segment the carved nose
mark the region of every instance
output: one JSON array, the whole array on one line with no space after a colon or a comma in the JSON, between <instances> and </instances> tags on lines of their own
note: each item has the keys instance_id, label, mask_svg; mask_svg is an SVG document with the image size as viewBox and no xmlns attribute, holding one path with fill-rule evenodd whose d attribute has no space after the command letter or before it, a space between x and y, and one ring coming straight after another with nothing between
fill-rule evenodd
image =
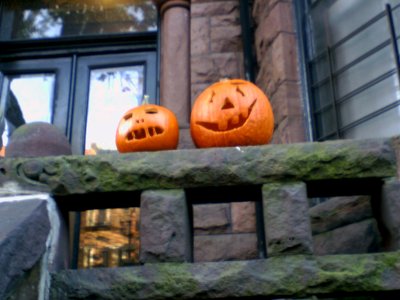
<instances>
[{"instance_id":1,"label":"carved nose","mask_svg":"<svg viewBox=\"0 0 400 300\"><path fill-rule=\"evenodd\" d=\"M228 97L226 97L223 105L221 109L223 110L228 109L234 108L234 105L233 104Z\"/></svg>"}]
</instances>

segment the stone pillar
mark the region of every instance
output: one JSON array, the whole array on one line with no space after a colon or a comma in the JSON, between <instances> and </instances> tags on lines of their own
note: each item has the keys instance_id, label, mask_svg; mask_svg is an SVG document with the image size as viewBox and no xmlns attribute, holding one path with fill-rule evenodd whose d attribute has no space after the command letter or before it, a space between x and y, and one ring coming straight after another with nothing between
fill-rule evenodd
<instances>
[{"instance_id":1,"label":"stone pillar","mask_svg":"<svg viewBox=\"0 0 400 300\"><path fill-rule=\"evenodd\" d=\"M23 195L0 197L0 295L0 299L47 299L50 285L50 273L55 272L68 267L68 238L66 225L52 198L47 194L21 194Z\"/></svg>"},{"instance_id":2,"label":"stone pillar","mask_svg":"<svg viewBox=\"0 0 400 300\"><path fill-rule=\"evenodd\" d=\"M160 64L160 104L171 110L176 114L181 129L189 129L190 109L190 0L153 0L158 7L161 21L160 28L161 41L160 46L161 59ZM183 134L187 133L180 130Z\"/></svg>"},{"instance_id":3,"label":"stone pillar","mask_svg":"<svg viewBox=\"0 0 400 300\"><path fill-rule=\"evenodd\" d=\"M263 199L264 221L267 252L267 256L273 256L297 254L313 254L313 245L310 221L308 210L308 202L305 183L300 182L293 183L265 184L262 189Z\"/></svg>"},{"instance_id":4,"label":"stone pillar","mask_svg":"<svg viewBox=\"0 0 400 300\"><path fill-rule=\"evenodd\" d=\"M144 263L149 262L191 262L191 234L188 211L185 194L184 190L149 190L143 192L141 196L140 229L141 238L140 247L140 261Z\"/></svg>"},{"instance_id":5,"label":"stone pillar","mask_svg":"<svg viewBox=\"0 0 400 300\"><path fill-rule=\"evenodd\" d=\"M384 245L387 251L394 251L400 249L400 187L400 183L397 179L393 178L384 182L380 207L380 218L386 231L384 237L385 241Z\"/></svg>"}]
</instances>

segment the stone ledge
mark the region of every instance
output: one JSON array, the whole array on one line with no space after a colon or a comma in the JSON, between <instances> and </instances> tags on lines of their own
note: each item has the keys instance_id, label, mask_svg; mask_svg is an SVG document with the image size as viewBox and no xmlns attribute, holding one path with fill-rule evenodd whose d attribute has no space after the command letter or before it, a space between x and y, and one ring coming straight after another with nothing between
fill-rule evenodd
<instances>
[{"instance_id":1,"label":"stone ledge","mask_svg":"<svg viewBox=\"0 0 400 300\"><path fill-rule=\"evenodd\" d=\"M134 267L102 269L68 270L53 274L50 299L166 299L224 299L246 297L270 297L274 298L287 297L302 298L313 295L324 297L334 295L357 295L379 293L383 295L390 292L400 294L400 252L388 252L388 253L354 255L341 255L316 257L299 255L258 260L206 263L171 263L149 264Z\"/></svg>"},{"instance_id":2,"label":"stone ledge","mask_svg":"<svg viewBox=\"0 0 400 300\"><path fill-rule=\"evenodd\" d=\"M153 152L143 152L123 154L107 154L95 156L65 156L34 158L8 158L0 160L0 194L7 195L7 186L12 186L12 194L16 194L16 190L48 192L55 196L110 192L127 192L151 189L169 189L214 186L255 185L283 181L305 181L381 178L396 176L396 160L391 139L371 139L367 140L343 140L315 143L309 143L200 149L189 149Z\"/></svg>"}]
</instances>

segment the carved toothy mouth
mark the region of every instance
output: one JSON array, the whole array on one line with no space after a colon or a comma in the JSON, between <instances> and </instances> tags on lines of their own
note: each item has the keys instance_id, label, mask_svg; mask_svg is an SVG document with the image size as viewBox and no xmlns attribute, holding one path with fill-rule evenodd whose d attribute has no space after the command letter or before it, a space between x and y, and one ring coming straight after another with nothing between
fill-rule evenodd
<instances>
[{"instance_id":1,"label":"carved toothy mouth","mask_svg":"<svg viewBox=\"0 0 400 300\"><path fill-rule=\"evenodd\" d=\"M234 130L244 126L244 125L247 121L248 120L250 115L257 100L256 98L248 108L246 113L241 113L238 115L236 115L227 120L227 124L225 125L226 124L221 125L221 123L215 122L199 121L195 123L209 130L219 132L226 132Z\"/></svg>"},{"instance_id":2,"label":"carved toothy mouth","mask_svg":"<svg viewBox=\"0 0 400 300\"><path fill-rule=\"evenodd\" d=\"M129 132L126 136L127 141L141 140L142 139L151 138L159 135L163 133L164 132L163 128L156 126L154 127L140 128Z\"/></svg>"}]
</instances>

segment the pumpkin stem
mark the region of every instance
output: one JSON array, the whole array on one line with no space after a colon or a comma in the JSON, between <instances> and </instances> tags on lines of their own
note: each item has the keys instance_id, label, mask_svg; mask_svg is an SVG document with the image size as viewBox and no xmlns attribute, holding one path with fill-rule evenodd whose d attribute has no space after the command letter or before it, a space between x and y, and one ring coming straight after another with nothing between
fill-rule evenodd
<instances>
[{"instance_id":1,"label":"pumpkin stem","mask_svg":"<svg viewBox=\"0 0 400 300\"><path fill-rule=\"evenodd\" d=\"M146 95L146 93L143 97L140 105L144 105L149 104L149 97L150 99L149 95Z\"/></svg>"}]
</instances>

